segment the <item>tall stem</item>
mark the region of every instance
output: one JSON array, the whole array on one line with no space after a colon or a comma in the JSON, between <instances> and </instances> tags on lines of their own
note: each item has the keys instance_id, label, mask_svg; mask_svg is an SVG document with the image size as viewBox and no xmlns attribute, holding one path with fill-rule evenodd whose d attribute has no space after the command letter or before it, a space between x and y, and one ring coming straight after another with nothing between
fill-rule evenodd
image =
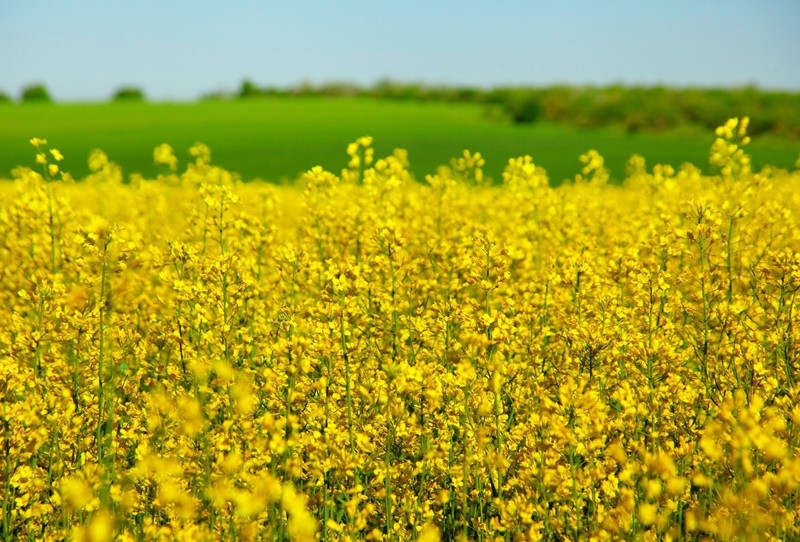
<instances>
[{"instance_id":1,"label":"tall stem","mask_svg":"<svg viewBox=\"0 0 800 542\"><path fill-rule=\"evenodd\" d=\"M54 213L52 189L52 184L48 182L47 188L49 211L49 229L51 244L51 270L52 274L56 274L56 242L54 218Z\"/></svg>"},{"instance_id":2,"label":"tall stem","mask_svg":"<svg viewBox=\"0 0 800 542\"><path fill-rule=\"evenodd\" d=\"M351 453L355 454L354 445L353 414L352 392L350 362L345 331L345 321L344 314L345 310L344 293L340 293L340 334L341 344L345 366L346 390L346 395L348 418L349 444Z\"/></svg>"},{"instance_id":3,"label":"tall stem","mask_svg":"<svg viewBox=\"0 0 800 542\"><path fill-rule=\"evenodd\" d=\"M105 369L104 365L105 359L105 346L104 342L105 322L106 281L107 265L107 254L108 240L104 240L101 276L101 288L99 304L99 343L98 366L98 414L96 428L96 438L98 463L102 462L104 458L104 450L102 430L104 420L105 400Z\"/></svg>"}]
</instances>

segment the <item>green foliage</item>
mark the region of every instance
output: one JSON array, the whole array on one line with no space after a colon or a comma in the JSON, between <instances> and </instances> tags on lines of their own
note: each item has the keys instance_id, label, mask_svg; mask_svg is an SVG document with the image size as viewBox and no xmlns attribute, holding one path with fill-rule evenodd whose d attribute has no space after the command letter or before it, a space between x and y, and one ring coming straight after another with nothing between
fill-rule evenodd
<instances>
[{"instance_id":1,"label":"green foliage","mask_svg":"<svg viewBox=\"0 0 800 542\"><path fill-rule=\"evenodd\" d=\"M24 88L20 99L24 102L51 102L52 100L49 93L44 84L38 83L27 86Z\"/></svg>"},{"instance_id":2,"label":"green foliage","mask_svg":"<svg viewBox=\"0 0 800 542\"><path fill-rule=\"evenodd\" d=\"M218 90L209 92L203 94L200 98L201 101L214 102L222 101L229 99L233 97L232 95L222 90Z\"/></svg>"},{"instance_id":3,"label":"green foliage","mask_svg":"<svg viewBox=\"0 0 800 542\"><path fill-rule=\"evenodd\" d=\"M2 91L0 91L0 104L6 103L10 103L11 99L9 95Z\"/></svg>"},{"instance_id":4,"label":"green foliage","mask_svg":"<svg viewBox=\"0 0 800 542\"><path fill-rule=\"evenodd\" d=\"M535 122L540 119L542 110L541 104L534 92L519 91L510 95L509 99L505 104L505 109L514 123L530 123Z\"/></svg>"},{"instance_id":5,"label":"green foliage","mask_svg":"<svg viewBox=\"0 0 800 542\"><path fill-rule=\"evenodd\" d=\"M288 95L292 93L286 90L282 90L272 87L260 87L251 81L247 79L243 81L237 94L238 98L245 98L264 97L282 95Z\"/></svg>"},{"instance_id":6,"label":"green foliage","mask_svg":"<svg viewBox=\"0 0 800 542\"><path fill-rule=\"evenodd\" d=\"M265 96L315 96L338 97L368 96L379 99L406 101L458 102L484 104L493 112L501 111L503 116L517 125L542 121L567 124L582 128L617 126L629 133L644 131L666 131L688 125L711 131L729 118L747 115L752 119L751 134L771 133L783 137L800 138L800 93L763 91L753 87L725 89L673 88L663 86L643 87L628 87L621 85L579 87L560 85L540 88L530 87L500 87L487 90L471 87L430 86L419 83L404 83L384 79L366 89L350 83L328 83L318 86L307 82L288 88L259 87L247 80L243 83L238 95L242 97Z\"/></svg>"},{"instance_id":7,"label":"green foliage","mask_svg":"<svg viewBox=\"0 0 800 542\"><path fill-rule=\"evenodd\" d=\"M146 99L144 91L141 88L132 86L126 86L118 89L114 94L112 100L117 102L122 101L145 101Z\"/></svg>"},{"instance_id":8,"label":"green foliage","mask_svg":"<svg viewBox=\"0 0 800 542\"><path fill-rule=\"evenodd\" d=\"M427 93L421 84L400 84L386 79L379 82L373 87L369 93L376 98L402 100L428 100Z\"/></svg>"},{"instance_id":9,"label":"green foliage","mask_svg":"<svg viewBox=\"0 0 800 542\"><path fill-rule=\"evenodd\" d=\"M333 97L353 97L359 95L362 91L357 85L345 82L332 82L328 83L324 83L319 89L321 95Z\"/></svg>"},{"instance_id":10,"label":"green foliage","mask_svg":"<svg viewBox=\"0 0 800 542\"><path fill-rule=\"evenodd\" d=\"M516 122L532 122L539 120L569 124L585 128L608 126L620 126L630 133L641 131L665 131L687 125L709 130L723 123L727 118L746 115L752 117L751 134L771 133L783 137L800 138L800 94L759 90L753 87L734 89L679 89L660 86L650 87L626 87L615 85L606 87L580 87L558 86L541 89L501 89L490 92L488 101L502 106L507 116Z\"/></svg>"},{"instance_id":11,"label":"green foliage","mask_svg":"<svg viewBox=\"0 0 800 542\"><path fill-rule=\"evenodd\" d=\"M261 90L250 80L244 80L241 85L240 90L238 94L240 98L247 98L257 96L261 94Z\"/></svg>"}]
</instances>

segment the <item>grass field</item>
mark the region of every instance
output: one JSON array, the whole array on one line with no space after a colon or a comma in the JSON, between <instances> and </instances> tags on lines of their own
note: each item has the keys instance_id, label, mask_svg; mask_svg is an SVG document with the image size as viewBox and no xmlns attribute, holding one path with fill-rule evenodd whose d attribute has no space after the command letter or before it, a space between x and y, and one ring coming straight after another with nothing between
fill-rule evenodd
<instances>
[{"instance_id":1,"label":"grass field","mask_svg":"<svg viewBox=\"0 0 800 542\"><path fill-rule=\"evenodd\" d=\"M78 179L89 173L86 161L90 149L101 148L129 174L137 171L148 177L156 173L151 150L164 141L173 146L180 159L188 159L187 150L197 140L211 146L213 162L241 174L244 179L261 178L271 181L292 178L318 164L335 172L347 163L343 143L364 135L373 135L377 155L388 155L395 146L408 149L412 172L419 177L434 172L446 157L459 155L464 148L482 153L486 159L486 174L497 180L509 157L528 154L548 171L552 185L573 176L581 169L577 157L592 147L604 155L613 179L624 178L624 163L634 152L646 156L649 164L668 163L676 166L688 161L702 167L708 163L708 150L713 138L706 132L688 130L663 134L626 134L616 129L583 130L557 125L518 126L487 118L483 107L472 104L406 103L365 99L335 100L320 98L278 98L246 101L175 104L120 103L114 104L7 105L0 108L0 178L8 178L13 167L32 164L33 156L28 140L32 137L45 137L66 156L63 167ZM766 163L785 168L792 167L800 151L800 143L763 137L754 141L750 147L756 169Z\"/></svg>"}]
</instances>

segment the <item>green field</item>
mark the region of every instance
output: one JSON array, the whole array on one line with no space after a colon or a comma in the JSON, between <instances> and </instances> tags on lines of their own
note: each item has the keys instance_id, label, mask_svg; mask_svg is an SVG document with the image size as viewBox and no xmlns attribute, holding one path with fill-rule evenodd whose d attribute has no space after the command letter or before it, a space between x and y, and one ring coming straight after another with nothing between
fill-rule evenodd
<instances>
[{"instance_id":1,"label":"green field","mask_svg":"<svg viewBox=\"0 0 800 542\"><path fill-rule=\"evenodd\" d=\"M260 178L272 181L290 179L318 164L336 172L346 164L345 145L361 135L374 135L376 152L381 157L396 147L408 148L412 172L421 177L466 148L484 154L487 175L497 179L509 157L529 154L549 172L552 185L575 175L581 167L577 156L594 147L604 156L614 178L624 177L624 163L634 152L647 156L648 164L667 163L677 166L688 161L705 169L713 134L688 129L661 134L627 134L618 129L581 130L566 126L538 124L521 126L489 118L481 105L382 101L371 99L267 98L258 100L178 104L119 103L97 104L8 104L0 107L0 178L8 177L16 165L33 165L34 151L27 141L32 137L43 137L67 156L62 165L78 179L88 172L86 161L90 149L101 148L128 173L138 172L150 177L158 171L152 161L152 148L165 141L173 146L180 159L188 159L187 150L196 140L210 145L214 162L241 174L244 179ZM749 148L757 168L766 163L791 169L800 151L800 142L767 137L756 139Z\"/></svg>"}]
</instances>

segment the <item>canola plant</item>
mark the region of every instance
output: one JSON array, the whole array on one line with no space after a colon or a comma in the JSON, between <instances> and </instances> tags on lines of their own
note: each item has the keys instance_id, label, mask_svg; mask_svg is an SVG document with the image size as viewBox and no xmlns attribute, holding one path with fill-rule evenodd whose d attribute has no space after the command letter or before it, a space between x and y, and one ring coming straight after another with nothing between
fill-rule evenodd
<instances>
[{"instance_id":1,"label":"canola plant","mask_svg":"<svg viewBox=\"0 0 800 542\"><path fill-rule=\"evenodd\" d=\"M315 167L290 187L242 182L211 163L209 148L197 143L183 169L169 145L156 147L154 158L164 169L157 179L128 178L99 150L90 155L91 176L76 182L60 170L61 152L34 138L36 168L20 167L0 190L0 486L2 540L553 540L797 540L800 536L800 369L796 293L800 287L800 170L752 169L745 149L747 119L733 119L717 130L709 175L692 165L646 167L643 157L632 157L622 185L611 184L600 154L588 152L576 181L554 188L529 156L512 159L496 184L483 179L481 155L467 152L425 179L413 179L403 150L378 160L367 136L348 146L349 164L339 175Z\"/></svg>"}]
</instances>

